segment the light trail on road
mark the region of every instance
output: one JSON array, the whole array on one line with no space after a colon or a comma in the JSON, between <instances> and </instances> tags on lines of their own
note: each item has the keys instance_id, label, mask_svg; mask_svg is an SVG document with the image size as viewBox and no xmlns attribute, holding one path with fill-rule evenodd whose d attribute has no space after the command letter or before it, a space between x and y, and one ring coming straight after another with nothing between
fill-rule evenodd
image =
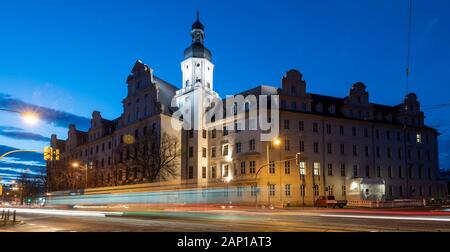
<instances>
[{"instance_id":1,"label":"light trail on road","mask_svg":"<svg viewBox=\"0 0 450 252\"><path fill-rule=\"evenodd\" d=\"M441 218L421 217L412 217L382 216L361 215L339 215L321 214L320 217L339 218L347 218L366 219L370 219L391 220L399 220L420 221L437 221L450 222L450 218Z\"/></svg>"},{"instance_id":2,"label":"light trail on road","mask_svg":"<svg viewBox=\"0 0 450 252\"><path fill-rule=\"evenodd\" d=\"M9 210L11 214L11 212L16 211L16 213L31 214L38 214L47 215L62 216L83 217L97 217L118 216L122 216L124 212L109 212L87 211L67 210L45 209L33 209L15 208L1 209L0 207L0 211L5 211L5 212Z\"/></svg>"}]
</instances>

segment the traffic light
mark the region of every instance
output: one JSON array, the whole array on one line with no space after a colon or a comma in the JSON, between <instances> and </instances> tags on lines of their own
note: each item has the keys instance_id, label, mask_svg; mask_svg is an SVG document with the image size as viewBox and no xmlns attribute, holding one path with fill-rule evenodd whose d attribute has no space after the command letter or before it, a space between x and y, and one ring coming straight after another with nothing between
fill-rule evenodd
<instances>
[{"instance_id":1,"label":"traffic light","mask_svg":"<svg viewBox=\"0 0 450 252\"><path fill-rule=\"evenodd\" d=\"M45 147L44 150L44 160L47 161L59 161L60 159L60 151L59 149L55 149L51 147Z\"/></svg>"}]
</instances>

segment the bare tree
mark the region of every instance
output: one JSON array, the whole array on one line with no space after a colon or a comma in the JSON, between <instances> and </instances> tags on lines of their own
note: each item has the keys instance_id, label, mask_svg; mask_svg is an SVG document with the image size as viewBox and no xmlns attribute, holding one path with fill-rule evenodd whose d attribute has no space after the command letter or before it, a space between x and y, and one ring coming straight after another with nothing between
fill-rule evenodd
<instances>
[{"instance_id":1,"label":"bare tree","mask_svg":"<svg viewBox=\"0 0 450 252\"><path fill-rule=\"evenodd\" d=\"M123 145L118 149L119 155L123 155L119 162L126 170L127 178L131 170L134 174L134 179L136 179L137 174L141 174L144 180L150 183L160 181L165 181L178 175L179 159L181 156L181 147L178 138L165 133L160 136L153 134L149 134L136 139L133 144Z\"/></svg>"}]
</instances>

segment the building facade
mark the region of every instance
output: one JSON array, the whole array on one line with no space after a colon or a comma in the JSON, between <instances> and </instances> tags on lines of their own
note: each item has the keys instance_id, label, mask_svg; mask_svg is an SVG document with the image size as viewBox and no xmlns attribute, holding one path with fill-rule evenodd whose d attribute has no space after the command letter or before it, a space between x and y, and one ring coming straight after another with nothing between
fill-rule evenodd
<instances>
[{"instance_id":1,"label":"building facade","mask_svg":"<svg viewBox=\"0 0 450 252\"><path fill-rule=\"evenodd\" d=\"M60 140L54 135L51 142L52 147L61 149L61 160L48 162L49 191L70 190L87 187L104 187L145 183L149 182L146 172L127 165L126 161L132 153L125 153L121 147L128 136L132 136L134 141L149 134L173 136L180 144L180 154L177 158L176 174L166 179L203 188L226 186L227 199L233 202L286 205L311 205L318 196L332 195L339 199L346 199L351 186L350 182L357 178L377 179L384 182L386 199L425 198L444 197L444 191L439 181L438 139L439 133L434 129L426 126L417 96L409 93L398 106L382 105L370 102L366 86L360 82L353 84L347 97L341 98L309 93L303 76L298 70L290 70L282 77L281 87L259 86L241 93L244 97L249 95L279 97L278 142L261 140L261 130L238 130L235 126L237 117L241 116L248 126L252 124L247 113L235 113L213 123L222 125L214 128L200 124L201 116L195 118L190 122L197 125L194 130L180 130L173 127L173 114L187 106L197 115L203 115L205 111L199 105L206 99L216 99L220 97L214 90L214 66L211 52L204 46L205 36L204 27L198 19L192 26L192 43L185 51L181 66L183 82L180 89L155 76L151 68L140 61L136 62L127 80L128 94L123 101L123 114L115 120L105 120L98 111L92 114L91 127L87 132L78 131L75 125L70 125L67 140ZM86 174L74 172L73 162L85 164ZM179 126L183 125L185 120L179 118Z\"/></svg>"}]
</instances>

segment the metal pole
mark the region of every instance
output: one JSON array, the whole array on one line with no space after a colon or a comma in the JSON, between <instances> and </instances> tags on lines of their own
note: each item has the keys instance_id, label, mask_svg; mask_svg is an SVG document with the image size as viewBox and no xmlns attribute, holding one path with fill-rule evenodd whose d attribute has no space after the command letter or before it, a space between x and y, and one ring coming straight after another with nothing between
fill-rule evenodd
<instances>
[{"instance_id":1,"label":"metal pole","mask_svg":"<svg viewBox=\"0 0 450 252\"><path fill-rule=\"evenodd\" d=\"M267 176L268 180L268 192L267 190L268 196L268 203L270 207L270 142L268 142L267 145L266 149L267 159L267 163L268 167L267 172L268 178Z\"/></svg>"},{"instance_id":2,"label":"metal pole","mask_svg":"<svg viewBox=\"0 0 450 252\"><path fill-rule=\"evenodd\" d=\"M88 187L88 164L86 164L85 169L85 177L86 179L85 184L85 189L89 188Z\"/></svg>"},{"instance_id":3,"label":"metal pole","mask_svg":"<svg viewBox=\"0 0 450 252\"><path fill-rule=\"evenodd\" d=\"M14 210L13 215L13 223L17 222L16 221L16 210Z\"/></svg>"}]
</instances>

